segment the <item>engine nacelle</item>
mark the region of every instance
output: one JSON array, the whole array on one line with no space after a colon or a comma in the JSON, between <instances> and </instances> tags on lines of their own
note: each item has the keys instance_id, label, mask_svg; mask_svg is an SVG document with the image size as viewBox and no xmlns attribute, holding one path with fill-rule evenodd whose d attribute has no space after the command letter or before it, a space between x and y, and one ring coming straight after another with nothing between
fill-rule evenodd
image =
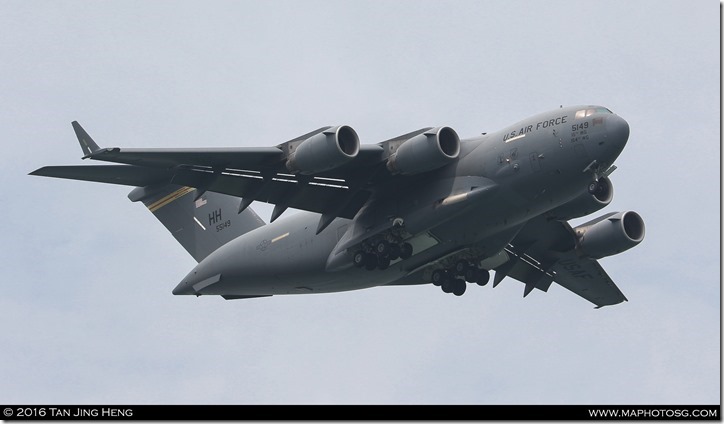
<instances>
[{"instance_id":1,"label":"engine nacelle","mask_svg":"<svg viewBox=\"0 0 724 424\"><path fill-rule=\"evenodd\" d=\"M585 224L574 229L577 239L577 247L580 253L591 258L599 259L623 252L637 245L645 238L645 226L643 220L636 212L629 211L609 214L603 216L589 224Z\"/></svg>"},{"instance_id":2,"label":"engine nacelle","mask_svg":"<svg viewBox=\"0 0 724 424\"><path fill-rule=\"evenodd\" d=\"M594 195L587 192L582 194L569 202L550 211L546 215L551 218L561 220L568 220L588 215L601 209L609 204L613 198L613 186L610 180L606 177L601 177L598 181L599 185L599 189Z\"/></svg>"},{"instance_id":3,"label":"engine nacelle","mask_svg":"<svg viewBox=\"0 0 724 424\"><path fill-rule=\"evenodd\" d=\"M460 141L456 132L451 127L438 127L406 140L400 145L395 153L390 156L387 163L388 170L393 174L413 175L430 171L441 167L457 159L460 151Z\"/></svg>"},{"instance_id":4,"label":"engine nacelle","mask_svg":"<svg viewBox=\"0 0 724 424\"><path fill-rule=\"evenodd\" d=\"M295 147L291 146L287 159L286 166L289 171L296 174L311 175L337 168L354 159L359 151L359 139L357 133L349 126L344 125L333 127L314 135L303 141Z\"/></svg>"}]
</instances>

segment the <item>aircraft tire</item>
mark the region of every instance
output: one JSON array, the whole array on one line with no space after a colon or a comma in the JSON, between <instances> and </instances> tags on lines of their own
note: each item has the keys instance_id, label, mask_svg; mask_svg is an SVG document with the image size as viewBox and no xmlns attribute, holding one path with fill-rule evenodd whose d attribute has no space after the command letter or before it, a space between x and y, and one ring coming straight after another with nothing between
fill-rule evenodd
<instances>
[{"instance_id":1,"label":"aircraft tire","mask_svg":"<svg viewBox=\"0 0 724 424\"><path fill-rule=\"evenodd\" d=\"M444 293L452 293L453 285L453 280L451 279L447 279L443 280L440 287Z\"/></svg>"},{"instance_id":2,"label":"aircraft tire","mask_svg":"<svg viewBox=\"0 0 724 424\"><path fill-rule=\"evenodd\" d=\"M465 293L466 289L466 284L464 280L460 279L453 279L452 282L452 293L456 296L461 296Z\"/></svg>"},{"instance_id":3,"label":"aircraft tire","mask_svg":"<svg viewBox=\"0 0 724 424\"><path fill-rule=\"evenodd\" d=\"M599 185L598 181L594 181L588 184L588 192L593 195L597 193L599 190Z\"/></svg>"},{"instance_id":4,"label":"aircraft tire","mask_svg":"<svg viewBox=\"0 0 724 424\"><path fill-rule=\"evenodd\" d=\"M411 257L413 253L413 248L411 244L406 242L400 245L400 257L403 259L407 259Z\"/></svg>"},{"instance_id":5,"label":"aircraft tire","mask_svg":"<svg viewBox=\"0 0 724 424\"><path fill-rule=\"evenodd\" d=\"M374 270L377 266L377 257L373 254L369 253L365 253L365 268L368 270Z\"/></svg>"},{"instance_id":6,"label":"aircraft tire","mask_svg":"<svg viewBox=\"0 0 724 424\"><path fill-rule=\"evenodd\" d=\"M400 249L399 245L393 244L391 245L390 246L389 253L388 257L389 255L390 260L395 260L399 258L400 258L401 249Z\"/></svg>"},{"instance_id":7,"label":"aircraft tire","mask_svg":"<svg viewBox=\"0 0 724 424\"><path fill-rule=\"evenodd\" d=\"M459 260L455 265L454 270L456 275L461 276L465 275L466 271L470 268L471 268L467 261L463 260Z\"/></svg>"},{"instance_id":8,"label":"aircraft tire","mask_svg":"<svg viewBox=\"0 0 724 424\"><path fill-rule=\"evenodd\" d=\"M380 270L384 270L388 268L390 264L390 258L386 256L379 256L377 259L377 263L378 267Z\"/></svg>"},{"instance_id":9,"label":"aircraft tire","mask_svg":"<svg viewBox=\"0 0 724 424\"><path fill-rule=\"evenodd\" d=\"M361 268L365 266L366 260L366 255L362 250L355 252L353 256L353 263L356 267Z\"/></svg>"},{"instance_id":10,"label":"aircraft tire","mask_svg":"<svg viewBox=\"0 0 724 424\"><path fill-rule=\"evenodd\" d=\"M490 276L489 271L484 269L480 269L476 280L476 284L480 286L485 286L488 282L490 278Z\"/></svg>"},{"instance_id":11,"label":"aircraft tire","mask_svg":"<svg viewBox=\"0 0 724 424\"><path fill-rule=\"evenodd\" d=\"M477 268L473 267L469 267L464 273L464 280L470 283L476 282L479 274L479 270Z\"/></svg>"},{"instance_id":12,"label":"aircraft tire","mask_svg":"<svg viewBox=\"0 0 724 424\"><path fill-rule=\"evenodd\" d=\"M390 247L389 243L384 240L380 240L375 246L375 250L378 255L383 256L381 255L386 255L389 253Z\"/></svg>"},{"instance_id":13,"label":"aircraft tire","mask_svg":"<svg viewBox=\"0 0 724 424\"><path fill-rule=\"evenodd\" d=\"M431 281L433 285L437 286L441 286L442 282L446 279L445 272L439 269L434 271L433 272L431 276Z\"/></svg>"}]
</instances>

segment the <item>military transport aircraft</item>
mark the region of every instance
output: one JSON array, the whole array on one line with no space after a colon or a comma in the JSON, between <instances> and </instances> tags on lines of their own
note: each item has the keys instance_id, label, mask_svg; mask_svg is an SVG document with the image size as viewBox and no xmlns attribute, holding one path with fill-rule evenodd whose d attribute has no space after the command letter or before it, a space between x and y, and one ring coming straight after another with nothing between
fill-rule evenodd
<instances>
[{"instance_id":1,"label":"military transport aircraft","mask_svg":"<svg viewBox=\"0 0 724 424\"><path fill-rule=\"evenodd\" d=\"M646 227L637 212L609 212L573 229L566 221L597 211L612 202L613 188L609 176L630 135L628 122L601 106L580 106L555 109L523 120L501 130L462 140L450 126L424 128L375 144L360 144L357 133L348 125L323 127L273 147L162 149L101 148L76 121L72 124L86 158L123 165L47 166L30 174L134 186L128 199L143 202L199 264L172 291L179 295L219 295L228 300L287 294L327 293L390 285L433 284L460 297L466 290L466 282L486 286L493 270L493 288L507 276L525 283L524 297L535 288L545 292L555 282L599 307L628 300L596 260L628 250L643 240ZM254 200L274 204L270 224L265 225L249 206ZM284 219L276 219L288 208L303 210Z\"/></svg>"}]
</instances>

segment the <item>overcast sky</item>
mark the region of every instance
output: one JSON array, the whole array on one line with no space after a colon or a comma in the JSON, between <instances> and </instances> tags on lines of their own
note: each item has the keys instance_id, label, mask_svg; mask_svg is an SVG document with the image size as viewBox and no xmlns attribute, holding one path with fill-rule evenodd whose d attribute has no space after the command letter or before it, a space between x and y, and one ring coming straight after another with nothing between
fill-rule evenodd
<instances>
[{"instance_id":1,"label":"overcast sky","mask_svg":"<svg viewBox=\"0 0 724 424\"><path fill-rule=\"evenodd\" d=\"M692 404L720 402L720 7L718 1L370 1L4 1L0 2L0 110L3 196L1 265L0 403L239 404ZM605 104L629 122L632 134L612 176L616 198L601 212L635 210L646 220L646 240L631 251L600 261L630 302L600 309L559 286L523 297L523 284L507 278L496 288L471 286L463 297L447 296L434 286L376 288L345 293L228 301L215 297L172 296L171 291L196 263L143 206L127 201L127 187L26 176L40 166L81 164L81 152L69 122L79 120L98 143L105 146L142 147L272 146L324 125L351 124L365 144L378 142L425 126L450 125L463 137L494 131L530 115L568 104ZM268 221L272 207L256 203L252 206Z\"/></svg>"}]
</instances>

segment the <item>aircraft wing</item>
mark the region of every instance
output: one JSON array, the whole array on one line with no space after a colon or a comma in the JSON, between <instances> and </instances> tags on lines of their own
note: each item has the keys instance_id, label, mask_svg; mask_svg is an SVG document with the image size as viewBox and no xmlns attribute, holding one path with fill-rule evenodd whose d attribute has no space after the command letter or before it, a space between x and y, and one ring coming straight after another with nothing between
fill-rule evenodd
<instances>
[{"instance_id":1,"label":"aircraft wing","mask_svg":"<svg viewBox=\"0 0 724 424\"><path fill-rule=\"evenodd\" d=\"M46 166L31 172L30 175L42 176L107 183L134 186L143 186L170 182L173 172L163 169L144 168L140 167L124 165L97 165L93 166Z\"/></svg>"},{"instance_id":2,"label":"aircraft wing","mask_svg":"<svg viewBox=\"0 0 724 424\"><path fill-rule=\"evenodd\" d=\"M240 212L255 200L275 204L272 222L288 207L320 213L324 216L320 221L319 232L336 217L352 218L365 203L376 187L381 186L390 175L385 172L385 144L396 139L379 144L359 146L359 150L353 160L333 169L311 175L297 175L290 173L287 167L285 152L303 140L327 130L332 127L323 127L274 147L204 148L169 149L101 148L76 121L72 123L84 154L83 158L122 164L101 166L56 166L40 168L30 174L45 176L137 186L172 183L196 188L199 196L206 190L241 197ZM427 128L405 135L409 136L424 132Z\"/></svg>"},{"instance_id":3,"label":"aircraft wing","mask_svg":"<svg viewBox=\"0 0 724 424\"><path fill-rule=\"evenodd\" d=\"M274 204L284 208L289 207L321 213L334 209L336 216L352 219L367 200L371 192L363 190L351 191L343 186L313 182L306 184L300 184L291 180L276 178L265 181L257 175L246 173L226 173L216 176L212 173L199 171L150 168L128 165L94 165L89 166L47 166L34 171L30 175L98 182L140 187L151 185L172 183Z\"/></svg>"},{"instance_id":4,"label":"aircraft wing","mask_svg":"<svg viewBox=\"0 0 724 424\"><path fill-rule=\"evenodd\" d=\"M287 207L352 219L372 193L362 188L367 179L375 174L362 172L369 171L369 166L381 161L382 148L376 145L362 146L353 166L340 167L333 172L302 178L288 173L282 160L282 152L277 148L189 149L102 149L85 157L105 161L129 164L125 166L89 167L53 167L54 176L40 170L33 174L124 184L133 181L138 187L158 182L159 177L164 176L175 184L198 188L199 192L210 191L243 198L242 209L254 201L261 201L279 206L272 218L273 222ZM135 168L137 176L131 178Z\"/></svg>"},{"instance_id":5,"label":"aircraft wing","mask_svg":"<svg viewBox=\"0 0 724 424\"><path fill-rule=\"evenodd\" d=\"M493 284L497 285L505 276L509 276L526 284L524 296L528 294L535 288L545 291L555 282L599 307L617 304L628 300L596 260L588 258L579 257L575 249L575 234L568 223L539 217L528 222L506 248L510 260L497 268Z\"/></svg>"},{"instance_id":6,"label":"aircraft wing","mask_svg":"<svg viewBox=\"0 0 724 424\"><path fill-rule=\"evenodd\" d=\"M318 178L302 183L295 179L279 175L268 178L264 178L255 173L247 171L229 171L216 175L212 172L207 172L195 170L179 170L174 173L172 181L175 184L190 186L243 198L247 202L254 200L274 204L277 208L272 221L288 207L314 212L322 214L333 212L335 217L352 218L365 203L371 194L368 190L352 189L343 181L334 181Z\"/></svg>"},{"instance_id":7,"label":"aircraft wing","mask_svg":"<svg viewBox=\"0 0 724 424\"><path fill-rule=\"evenodd\" d=\"M85 136L92 141L79 124L73 123L82 146L87 154L82 158L147 167L168 169L173 167L197 170L234 171L251 171L267 175L281 174L293 178L286 167L284 151L290 143L294 143L325 131L332 127L323 127L281 144L275 147L204 148L157 149L119 148L100 148L94 145L95 150L87 151ZM355 160L351 163L332 170L313 175L322 178L347 179L351 177L357 177L359 168L381 161L384 148L378 145L359 145L360 149Z\"/></svg>"}]
</instances>

